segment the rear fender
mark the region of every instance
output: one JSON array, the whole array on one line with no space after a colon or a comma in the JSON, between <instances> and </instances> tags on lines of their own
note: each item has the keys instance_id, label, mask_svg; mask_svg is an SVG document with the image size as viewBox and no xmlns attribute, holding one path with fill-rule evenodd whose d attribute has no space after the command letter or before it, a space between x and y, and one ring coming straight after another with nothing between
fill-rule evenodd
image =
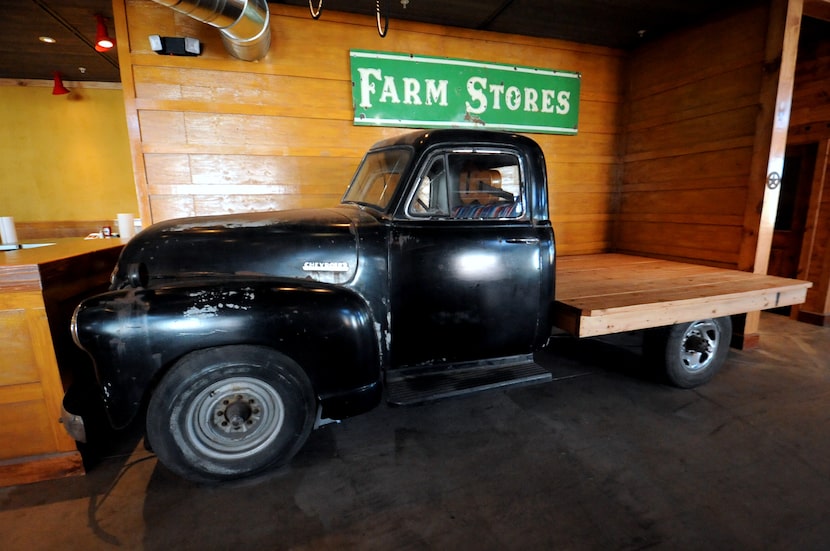
<instances>
[{"instance_id":1,"label":"rear fender","mask_svg":"<svg viewBox=\"0 0 830 551\"><path fill-rule=\"evenodd\" d=\"M270 347L293 359L307 372L323 405L334 404L324 414L333 417L350 415L349 407L361 409L360 401L374 401L362 407L363 412L378 403L381 391L378 343L369 307L358 295L347 289L313 282L254 280L196 284L180 284L148 289L124 289L99 295L85 301L77 308L73 321L73 332L77 344L92 357L111 424L122 428L136 415L148 391L165 370L181 357L195 350L234 344L256 344Z\"/></svg>"}]
</instances>

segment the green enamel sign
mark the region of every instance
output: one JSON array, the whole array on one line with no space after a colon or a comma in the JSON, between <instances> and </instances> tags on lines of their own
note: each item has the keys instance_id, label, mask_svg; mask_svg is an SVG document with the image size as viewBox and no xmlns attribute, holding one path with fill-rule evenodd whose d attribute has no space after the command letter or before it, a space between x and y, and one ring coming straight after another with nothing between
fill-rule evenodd
<instances>
[{"instance_id":1,"label":"green enamel sign","mask_svg":"<svg viewBox=\"0 0 830 551\"><path fill-rule=\"evenodd\" d=\"M577 134L580 83L580 73L447 58L358 50L350 50L355 125L429 128L452 127L484 128L533 133Z\"/></svg>"}]
</instances>

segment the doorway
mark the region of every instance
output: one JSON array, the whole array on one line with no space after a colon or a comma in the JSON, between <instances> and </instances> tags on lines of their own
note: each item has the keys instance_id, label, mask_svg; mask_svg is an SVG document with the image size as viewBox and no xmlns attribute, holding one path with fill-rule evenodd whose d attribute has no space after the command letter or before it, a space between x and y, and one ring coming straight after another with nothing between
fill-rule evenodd
<instances>
[{"instance_id":1,"label":"doorway","mask_svg":"<svg viewBox=\"0 0 830 551\"><path fill-rule=\"evenodd\" d=\"M768 269L770 275L791 278L798 278L799 265L807 218L813 178L818 148L818 143L787 145L781 186ZM789 315L790 307L778 309L777 313Z\"/></svg>"},{"instance_id":2,"label":"doorway","mask_svg":"<svg viewBox=\"0 0 830 551\"><path fill-rule=\"evenodd\" d=\"M791 278L797 278L802 244L805 230L814 170L818 147L817 143L798 145L789 145L786 150L780 197L779 199L768 273L772 275Z\"/></svg>"}]
</instances>

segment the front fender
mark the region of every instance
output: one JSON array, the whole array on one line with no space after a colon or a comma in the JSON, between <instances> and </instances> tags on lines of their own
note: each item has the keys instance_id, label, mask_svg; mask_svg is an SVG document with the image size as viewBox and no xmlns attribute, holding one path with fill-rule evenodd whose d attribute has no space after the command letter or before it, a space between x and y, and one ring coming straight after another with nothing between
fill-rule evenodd
<instances>
[{"instance_id":1,"label":"front fender","mask_svg":"<svg viewBox=\"0 0 830 551\"><path fill-rule=\"evenodd\" d=\"M77 307L73 320L73 333L76 343L92 357L111 424L117 428L128 424L139 410L147 392L169 366L186 354L196 350L233 344L257 344L271 347L290 357L306 370L321 401L333 403L342 410L330 416L348 416L349 395L371 396L375 403L361 409L376 406L380 391L380 372L378 344L369 307L358 295L349 290L320 283L289 280L228 280L214 283L183 283L148 289L126 289L108 292L86 300Z\"/></svg>"}]
</instances>

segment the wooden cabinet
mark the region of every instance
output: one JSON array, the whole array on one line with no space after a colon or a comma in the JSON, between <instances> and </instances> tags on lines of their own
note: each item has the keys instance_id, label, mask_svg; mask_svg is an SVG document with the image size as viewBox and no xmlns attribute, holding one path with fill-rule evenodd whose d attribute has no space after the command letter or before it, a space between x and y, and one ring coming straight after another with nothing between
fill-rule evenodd
<instances>
[{"instance_id":1,"label":"wooden cabinet","mask_svg":"<svg viewBox=\"0 0 830 551\"><path fill-rule=\"evenodd\" d=\"M73 308L83 297L106 289L110 274L123 245L120 240L85 240L78 238L51 239L54 245L24 250L0 252L0 332L3 349L0 353L0 457L0 487L84 473L81 457L74 440L67 435L59 421L64 390L75 369L89 368L89 360L72 344L69 326Z\"/></svg>"}]
</instances>

